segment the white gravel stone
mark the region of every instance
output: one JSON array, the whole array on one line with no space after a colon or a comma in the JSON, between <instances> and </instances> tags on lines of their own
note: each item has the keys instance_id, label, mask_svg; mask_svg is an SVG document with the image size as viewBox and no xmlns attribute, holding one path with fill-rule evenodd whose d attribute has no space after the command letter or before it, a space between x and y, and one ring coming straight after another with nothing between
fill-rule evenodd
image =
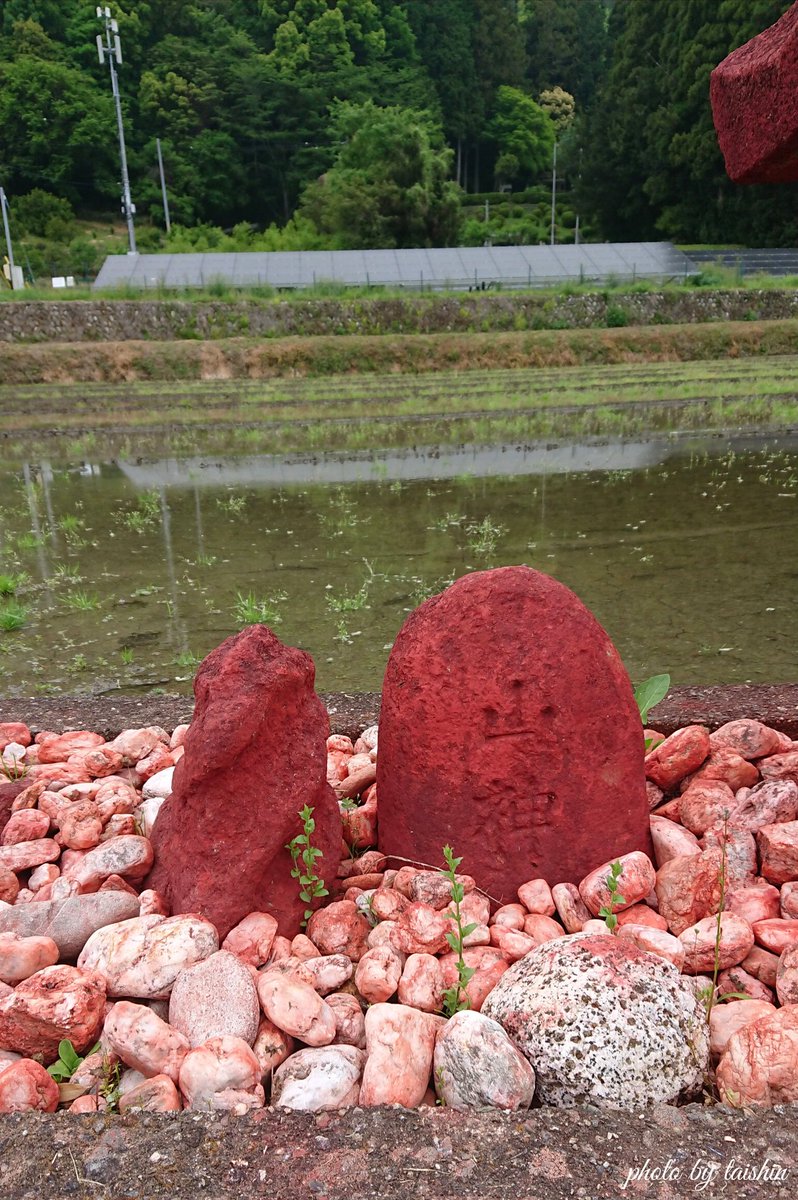
<instances>
[{"instance_id":1,"label":"white gravel stone","mask_svg":"<svg viewBox=\"0 0 798 1200\"><path fill-rule=\"evenodd\" d=\"M481 1012L499 1022L536 1070L538 1094L544 1104L569 1107L581 1103L628 1108L654 1103L675 1101L683 1091L699 1088L708 1065L709 1045L705 1013L693 990L673 965L617 938L579 934L544 944L511 967L486 999Z\"/></svg>"},{"instance_id":2,"label":"white gravel stone","mask_svg":"<svg viewBox=\"0 0 798 1200\"><path fill-rule=\"evenodd\" d=\"M366 1057L365 1051L349 1045L336 1045L301 1050L289 1056L275 1071L272 1088L272 1105L310 1112L334 1110L358 1103L361 1076Z\"/></svg>"}]
</instances>

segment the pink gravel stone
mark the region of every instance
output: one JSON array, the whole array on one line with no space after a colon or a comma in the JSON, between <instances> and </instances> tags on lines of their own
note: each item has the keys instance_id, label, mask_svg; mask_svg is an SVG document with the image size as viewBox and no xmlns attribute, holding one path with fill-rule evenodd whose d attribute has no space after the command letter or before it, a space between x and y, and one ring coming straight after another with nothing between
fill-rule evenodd
<instances>
[{"instance_id":1,"label":"pink gravel stone","mask_svg":"<svg viewBox=\"0 0 798 1200\"><path fill-rule=\"evenodd\" d=\"M240 1104L243 1112L250 1108L262 1107L264 1102L260 1066L254 1052L241 1038L226 1036L211 1039L201 1046L189 1052L183 1062L179 1078L179 1087L187 1108L197 1111L218 1110L235 1111Z\"/></svg>"},{"instance_id":2,"label":"pink gravel stone","mask_svg":"<svg viewBox=\"0 0 798 1200\"><path fill-rule=\"evenodd\" d=\"M523 932L534 939L537 944L563 937L566 931L559 923L552 918L541 914L531 914L525 919ZM585 909L586 913L585 921L590 919L589 910ZM581 931L582 924L578 927Z\"/></svg>"},{"instance_id":3,"label":"pink gravel stone","mask_svg":"<svg viewBox=\"0 0 798 1200\"><path fill-rule=\"evenodd\" d=\"M763 779L768 780L786 779L798 783L798 750L793 749L789 752L771 756L761 760L758 765Z\"/></svg>"},{"instance_id":4,"label":"pink gravel stone","mask_svg":"<svg viewBox=\"0 0 798 1200\"><path fill-rule=\"evenodd\" d=\"M726 723L710 735L710 743L713 750L721 746L730 748L743 758L749 760L755 760L777 752L780 745L780 736L777 731L756 720L743 718Z\"/></svg>"},{"instance_id":5,"label":"pink gravel stone","mask_svg":"<svg viewBox=\"0 0 798 1200\"><path fill-rule=\"evenodd\" d=\"M752 787L759 782L759 772L757 767L727 747L722 747L712 751L703 765L693 776L689 784L690 788L709 781L721 781L728 785L734 793L742 787Z\"/></svg>"},{"instance_id":6,"label":"pink gravel stone","mask_svg":"<svg viewBox=\"0 0 798 1200\"><path fill-rule=\"evenodd\" d=\"M309 981L316 991L322 996L337 991L351 979L354 971L353 963L345 954L318 956L303 960L303 964L309 975Z\"/></svg>"},{"instance_id":7,"label":"pink gravel stone","mask_svg":"<svg viewBox=\"0 0 798 1200\"><path fill-rule=\"evenodd\" d=\"M79 863L64 872L65 876L78 884L82 894L96 892L101 884L109 875L116 874L127 880L140 880L147 874L153 861L153 848L148 838L133 835L119 837L88 851Z\"/></svg>"},{"instance_id":8,"label":"pink gravel stone","mask_svg":"<svg viewBox=\"0 0 798 1200\"><path fill-rule=\"evenodd\" d=\"M53 864L42 864L31 872L28 882L29 889L36 893L42 888L49 884L53 883L60 875L60 871L58 867Z\"/></svg>"},{"instance_id":9,"label":"pink gravel stone","mask_svg":"<svg viewBox=\"0 0 798 1200\"><path fill-rule=\"evenodd\" d=\"M323 1046L331 1043L336 1036L336 1024L333 1012L310 984L304 982L300 979L267 969L258 977L257 992L265 1015L280 1029L310 1046Z\"/></svg>"},{"instance_id":10,"label":"pink gravel stone","mask_svg":"<svg viewBox=\"0 0 798 1200\"><path fill-rule=\"evenodd\" d=\"M681 797L679 811L681 824L688 830L697 835L704 834L708 829L723 827L724 813L730 816L734 808L735 798L734 791L726 782L719 780L692 781Z\"/></svg>"},{"instance_id":11,"label":"pink gravel stone","mask_svg":"<svg viewBox=\"0 0 798 1200\"><path fill-rule=\"evenodd\" d=\"M627 908L645 898L651 891L656 881L656 870L647 855L639 851L634 851L620 856L617 860L621 865L621 872L618 882L618 892L624 898L622 903L616 901L615 907L619 909ZM579 885L580 896L592 915L598 915L600 908L610 903L610 895L606 881L614 860L610 860L589 873Z\"/></svg>"},{"instance_id":12,"label":"pink gravel stone","mask_svg":"<svg viewBox=\"0 0 798 1200\"><path fill-rule=\"evenodd\" d=\"M307 1112L333 1111L358 1104L361 1077L366 1057L364 1050L348 1045L332 1045L325 1047L299 1050L283 1063L274 1074L271 1101L274 1106Z\"/></svg>"},{"instance_id":13,"label":"pink gravel stone","mask_svg":"<svg viewBox=\"0 0 798 1200\"><path fill-rule=\"evenodd\" d=\"M646 777L667 792L683 779L697 770L709 755L710 749L709 732L704 726L692 725L678 730L647 755L645 761Z\"/></svg>"},{"instance_id":14,"label":"pink gravel stone","mask_svg":"<svg viewBox=\"0 0 798 1200\"><path fill-rule=\"evenodd\" d=\"M667 920L670 931L677 936L710 913L717 912L721 900L720 875L722 868L722 855L720 849L712 848L695 855L680 856L665 863L657 870L656 889L659 913Z\"/></svg>"},{"instance_id":15,"label":"pink gravel stone","mask_svg":"<svg viewBox=\"0 0 798 1200\"><path fill-rule=\"evenodd\" d=\"M333 1012L336 1023L336 1034L332 1044L349 1044L361 1049L366 1047L364 1014L359 1002L355 996L344 992L332 994L326 998L326 1002Z\"/></svg>"},{"instance_id":16,"label":"pink gravel stone","mask_svg":"<svg viewBox=\"0 0 798 1200\"><path fill-rule=\"evenodd\" d=\"M720 914L720 936L718 937L718 917L706 917L681 932L679 938L685 950L685 957L682 969L685 974L696 974L712 971L716 964L721 969L737 965L744 960L754 945L754 932L748 922L734 914L725 911Z\"/></svg>"},{"instance_id":17,"label":"pink gravel stone","mask_svg":"<svg viewBox=\"0 0 798 1200\"><path fill-rule=\"evenodd\" d=\"M543 879L532 879L519 886L517 894L521 903L529 913L549 916L553 916L555 912L555 905L550 887L547 881Z\"/></svg>"},{"instance_id":18,"label":"pink gravel stone","mask_svg":"<svg viewBox=\"0 0 798 1200\"><path fill-rule=\"evenodd\" d=\"M376 1004L368 1009L365 1019L367 1056L360 1093L359 1103L366 1107L390 1104L397 1104L407 1108L415 1108L420 1104L430 1080L436 1031L436 1024L432 1016L417 1009L398 1004Z\"/></svg>"},{"instance_id":19,"label":"pink gravel stone","mask_svg":"<svg viewBox=\"0 0 798 1200\"><path fill-rule=\"evenodd\" d=\"M535 1089L535 1073L530 1063L515 1046L499 1023L479 1013L462 1011L455 1014L440 1031L436 1040L433 1061L436 1092L447 1108L458 1110L489 1107L515 1111L530 1107Z\"/></svg>"},{"instance_id":20,"label":"pink gravel stone","mask_svg":"<svg viewBox=\"0 0 798 1200\"><path fill-rule=\"evenodd\" d=\"M46 967L57 964L59 957L58 945L50 938L38 936L26 937L19 937L12 932L0 933L0 982L14 986Z\"/></svg>"},{"instance_id":21,"label":"pink gravel stone","mask_svg":"<svg viewBox=\"0 0 798 1200\"><path fill-rule=\"evenodd\" d=\"M5 868L14 872L21 872L58 859L61 853L61 847L54 839L43 837L36 840L17 843L13 845L0 847L0 869Z\"/></svg>"},{"instance_id":22,"label":"pink gravel stone","mask_svg":"<svg viewBox=\"0 0 798 1200\"><path fill-rule=\"evenodd\" d=\"M97 930L87 941L78 959L78 965L100 971L107 981L109 996L149 999L168 999L178 972L214 954L218 948L218 937L214 926L194 913L166 918L156 915L134 918Z\"/></svg>"},{"instance_id":23,"label":"pink gravel stone","mask_svg":"<svg viewBox=\"0 0 798 1200\"><path fill-rule=\"evenodd\" d=\"M718 997L729 995L742 996L765 1001L774 1004L774 994L772 989L747 972L742 965L737 965L719 972L717 979L717 989Z\"/></svg>"},{"instance_id":24,"label":"pink gravel stone","mask_svg":"<svg viewBox=\"0 0 798 1200\"><path fill-rule=\"evenodd\" d=\"M798 942L786 948L780 958L777 970L776 981L776 989L779 1002L782 1006L787 1005L798 1005Z\"/></svg>"},{"instance_id":25,"label":"pink gravel stone","mask_svg":"<svg viewBox=\"0 0 798 1200\"><path fill-rule=\"evenodd\" d=\"M262 1017L259 1023L258 1031L252 1047L258 1061L261 1071L261 1082L265 1083L272 1073L293 1051L295 1047L295 1039L278 1028L266 1017Z\"/></svg>"},{"instance_id":26,"label":"pink gravel stone","mask_svg":"<svg viewBox=\"0 0 798 1200\"><path fill-rule=\"evenodd\" d=\"M6 746L12 742L18 743L26 747L30 746L32 742L32 738L29 727L25 723L19 722L0 722L0 754L4 750Z\"/></svg>"},{"instance_id":27,"label":"pink gravel stone","mask_svg":"<svg viewBox=\"0 0 798 1200\"><path fill-rule=\"evenodd\" d=\"M292 956L304 960L317 957L319 956L319 948L304 934L298 934L292 939L291 946L291 952Z\"/></svg>"},{"instance_id":28,"label":"pink gravel stone","mask_svg":"<svg viewBox=\"0 0 798 1200\"><path fill-rule=\"evenodd\" d=\"M384 1003L396 993L404 964L404 956L393 949L389 944L368 950L358 963L355 973L355 983L359 993L369 1004Z\"/></svg>"},{"instance_id":29,"label":"pink gravel stone","mask_svg":"<svg viewBox=\"0 0 798 1200\"><path fill-rule=\"evenodd\" d=\"M732 823L735 827L755 832L763 826L773 823L794 822L798 813L798 784L790 780L765 780L752 789L742 788L737 792L732 813Z\"/></svg>"},{"instance_id":30,"label":"pink gravel stone","mask_svg":"<svg viewBox=\"0 0 798 1200\"><path fill-rule=\"evenodd\" d=\"M50 829L50 818L44 813L36 809L24 809L11 814L2 832L0 843L4 846L8 846L44 838Z\"/></svg>"},{"instance_id":31,"label":"pink gravel stone","mask_svg":"<svg viewBox=\"0 0 798 1200\"><path fill-rule=\"evenodd\" d=\"M0 902L11 905L15 904L20 888L19 879L15 873L9 868L0 866Z\"/></svg>"},{"instance_id":32,"label":"pink gravel stone","mask_svg":"<svg viewBox=\"0 0 798 1200\"><path fill-rule=\"evenodd\" d=\"M789 1005L745 1025L730 1037L716 1070L716 1078L722 1101L736 1108L794 1103L798 1098L798 1006Z\"/></svg>"},{"instance_id":33,"label":"pink gravel stone","mask_svg":"<svg viewBox=\"0 0 798 1200\"><path fill-rule=\"evenodd\" d=\"M798 919L798 882L794 881L790 881L782 885L780 889L780 899L779 912L771 915L779 915L784 918L793 919Z\"/></svg>"},{"instance_id":34,"label":"pink gravel stone","mask_svg":"<svg viewBox=\"0 0 798 1200\"><path fill-rule=\"evenodd\" d=\"M775 988L779 956L756 944L741 965L749 974L770 988Z\"/></svg>"},{"instance_id":35,"label":"pink gravel stone","mask_svg":"<svg viewBox=\"0 0 798 1200\"><path fill-rule=\"evenodd\" d=\"M157 1075L132 1088L120 1097L118 1105L120 1114L134 1109L159 1113L180 1111L182 1107L180 1094L172 1078L168 1075Z\"/></svg>"},{"instance_id":36,"label":"pink gravel stone","mask_svg":"<svg viewBox=\"0 0 798 1200\"><path fill-rule=\"evenodd\" d=\"M653 954L670 962L681 972L685 961L685 949L680 939L665 931L648 926L631 924L625 924L618 927L616 936L621 941L629 941L640 949Z\"/></svg>"},{"instance_id":37,"label":"pink gravel stone","mask_svg":"<svg viewBox=\"0 0 798 1200\"><path fill-rule=\"evenodd\" d=\"M768 881L777 884L798 880L798 820L789 822L764 825L758 830L756 835L761 861L761 873Z\"/></svg>"},{"instance_id":38,"label":"pink gravel stone","mask_svg":"<svg viewBox=\"0 0 798 1200\"><path fill-rule=\"evenodd\" d=\"M394 948L405 954L426 953L437 954L447 946L446 936L449 931L449 922L444 914L420 902L412 902L392 924L391 942Z\"/></svg>"},{"instance_id":39,"label":"pink gravel stone","mask_svg":"<svg viewBox=\"0 0 798 1200\"><path fill-rule=\"evenodd\" d=\"M313 913L308 922L307 933L322 954L332 954L343 953L354 962L358 961L368 948L367 941L371 926L352 901L336 901Z\"/></svg>"},{"instance_id":40,"label":"pink gravel stone","mask_svg":"<svg viewBox=\"0 0 798 1200\"><path fill-rule=\"evenodd\" d=\"M619 928L627 924L638 925L643 925L664 931L668 930L667 921L663 917L646 903L638 903L617 913L617 923Z\"/></svg>"},{"instance_id":41,"label":"pink gravel stone","mask_svg":"<svg viewBox=\"0 0 798 1200\"><path fill-rule=\"evenodd\" d=\"M38 762L42 764L55 764L65 762L71 754L81 750L90 749L104 744L105 740L101 735L90 731L69 731L59 735L52 735L43 739L39 744Z\"/></svg>"},{"instance_id":42,"label":"pink gravel stone","mask_svg":"<svg viewBox=\"0 0 798 1200\"><path fill-rule=\"evenodd\" d=\"M193 1049L214 1037L229 1036L238 1037L251 1045L255 1040L260 1018L260 1009L255 984L246 966L235 955L221 949L207 958L184 969L176 976L169 1000L169 1025L184 1035Z\"/></svg>"},{"instance_id":43,"label":"pink gravel stone","mask_svg":"<svg viewBox=\"0 0 798 1200\"><path fill-rule=\"evenodd\" d=\"M120 1000L110 1008L103 1026L103 1043L121 1059L127 1066L135 1069L148 1078L164 1074L177 1083L182 1062L191 1048L189 1041L180 1031L160 1018L147 1006Z\"/></svg>"},{"instance_id":44,"label":"pink gravel stone","mask_svg":"<svg viewBox=\"0 0 798 1200\"><path fill-rule=\"evenodd\" d=\"M490 944L500 949L507 961L511 963L516 961L523 957L539 944L534 938L520 930L505 926L491 926L490 931Z\"/></svg>"},{"instance_id":45,"label":"pink gravel stone","mask_svg":"<svg viewBox=\"0 0 798 1200\"><path fill-rule=\"evenodd\" d=\"M567 933L579 932L586 921L590 919L591 913L582 900L576 885L568 882L555 884L552 888L552 895L557 912Z\"/></svg>"},{"instance_id":46,"label":"pink gravel stone","mask_svg":"<svg viewBox=\"0 0 798 1200\"><path fill-rule=\"evenodd\" d=\"M406 960L398 986L398 999L401 1004L428 1012L439 1012L442 1008L444 987L442 970L438 959L432 955L424 953L410 955Z\"/></svg>"},{"instance_id":47,"label":"pink gravel stone","mask_svg":"<svg viewBox=\"0 0 798 1200\"><path fill-rule=\"evenodd\" d=\"M0 1114L38 1111L52 1113L56 1111L59 1101L59 1090L57 1084L41 1064L28 1058L23 1058L3 1068L0 1064Z\"/></svg>"},{"instance_id":48,"label":"pink gravel stone","mask_svg":"<svg viewBox=\"0 0 798 1200\"><path fill-rule=\"evenodd\" d=\"M394 921L409 906L410 900L392 887L380 887L372 894L371 905L372 911L379 921Z\"/></svg>"},{"instance_id":49,"label":"pink gravel stone","mask_svg":"<svg viewBox=\"0 0 798 1200\"><path fill-rule=\"evenodd\" d=\"M725 909L746 919L752 926L759 921L780 917L780 896L778 888L764 882L745 887L732 889L725 894Z\"/></svg>"},{"instance_id":50,"label":"pink gravel stone","mask_svg":"<svg viewBox=\"0 0 798 1200\"><path fill-rule=\"evenodd\" d=\"M523 904L516 904L512 903L499 907L488 921L491 926L497 925L508 929L523 930L524 920L529 913Z\"/></svg>"},{"instance_id":51,"label":"pink gravel stone","mask_svg":"<svg viewBox=\"0 0 798 1200\"><path fill-rule=\"evenodd\" d=\"M725 878L727 888L746 887L754 883L757 876L757 850L755 836L746 830L728 828L725 833L720 829L707 830L702 839L702 850L707 851L714 847L725 851Z\"/></svg>"},{"instance_id":52,"label":"pink gravel stone","mask_svg":"<svg viewBox=\"0 0 798 1200\"><path fill-rule=\"evenodd\" d=\"M465 991L470 1002L470 1008L479 1012L485 999L509 967L509 963L501 951L493 947L475 947L463 950L463 958L467 967L472 968L476 971L466 986ZM450 952L439 959L444 988L448 989L456 986L458 977L457 956Z\"/></svg>"},{"instance_id":53,"label":"pink gravel stone","mask_svg":"<svg viewBox=\"0 0 798 1200\"><path fill-rule=\"evenodd\" d=\"M277 919L270 914L262 912L253 912L241 920L228 934L222 943L222 949L230 951L257 968L268 961L277 931Z\"/></svg>"},{"instance_id":54,"label":"pink gravel stone","mask_svg":"<svg viewBox=\"0 0 798 1200\"><path fill-rule=\"evenodd\" d=\"M84 800L70 806L61 822L59 838L61 844L66 848L85 851L92 849L99 844L103 833L103 823L92 801Z\"/></svg>"},{"instance_id":55,"label":"pink gravel stone","mask_svg":"<svg viewBox=\"0 0 798 1200\"><path fill-rule=\"evenodd\" d=\"M61 965L53 965L43 969L18 985L13 992L0 1002L0 1047L12 1050L27 1056L43 1056L45 1061L52 1062L57 1058L59 1041L69 1039L80 1055L95 1041L102 1023L106 991L104 977L97 972Z\"/></svg>"},{"instance_id":56,"label":"pink gravel stone","mask_svg":"<svg viewBox=\"0 0 798 1200\"><path fill-rule=\"evenodd\" d=\"M725 1053L730 1037L741 1029L762 1017L769 1016L776 1011L773 1004L761 999L747 999L715 1004L710 1012L710 1052L716 1059Z\"/></svg>"},{"instance_id":57,"label":"pink gravel stone","mask_svg":"<svg viewBox=\"0 0 798 1200\"><path fill-rule=\"evenodd\" d=\"M778 918L773 918L756 922L753 927L756 942L765 949L780 955L789 947L798 943L798 920Z\"/></svg>"}]
</instances>

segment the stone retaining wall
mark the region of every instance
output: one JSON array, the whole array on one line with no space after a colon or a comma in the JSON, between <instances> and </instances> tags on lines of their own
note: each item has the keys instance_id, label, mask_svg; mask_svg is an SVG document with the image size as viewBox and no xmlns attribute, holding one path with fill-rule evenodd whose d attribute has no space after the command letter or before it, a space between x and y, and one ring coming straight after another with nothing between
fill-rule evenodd
<instances>
[{"instance_id":1,"label":"stone retaining wall","mask_svg":"<svg viewBox=\"0 0 798 1200\"><path fill-rule=\"evenodd\" d=\"M394 298L317 299L282 301L177 301L171 300L9 301L0 305L0 342L19 343L197 339L201 340L235 337L272 337L367 334L455 333L585 328L590 326L672 324L733 320L774 320L798 317L798 290L701 290L691 291L576 294L551 297L522 294L491 294Z\"/></svg>"}]
</instances>

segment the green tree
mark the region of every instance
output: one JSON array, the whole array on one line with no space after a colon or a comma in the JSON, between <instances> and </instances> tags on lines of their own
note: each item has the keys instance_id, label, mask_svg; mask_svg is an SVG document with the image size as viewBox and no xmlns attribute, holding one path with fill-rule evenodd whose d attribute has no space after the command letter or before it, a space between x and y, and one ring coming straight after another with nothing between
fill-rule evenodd
<instances>
[{"instance_id":1,"label":"green tree","mask_svg":"<svg viewBox=\"0 0 798 1200\"><path fill-rule=\"evenodd\" d=\"M666 236L685 241L728 241L749 244L792 244L798 233L795 185L743 189L734 186L726 176L713 127L709 96L709 73L727 54L778 19L785 7L779 0L672 0L666 6L615 4L610 19L611 59L609 71L579 132L584 158L580 185L580 205L595 214L606 237L621 239Z\"/></svg>"},{"instance_id":2,"label":"green tree","mask_svg":"<svg viewBox=\"0 0 798 1200\"><path fill-rule=\"evenodd\" d=\"M507 170L507 157L512 156L518 164L518 173L530 180L551 164L555 135L553 122L541 106L518 89L500 86L497 93L495 112L489 127L489 136L498 148L497 174Z\"/></svg>"},{"instance_id":3,"label":"green tree","mask_svg":"<svg viewBox=\"0 0 798 1200\"><path fill-rule=\"evenodd\" d=\"M527 77L530 88L536 95L559 84L571 92L580 105L586 105L591 99L604 71L608 46L607 31L607 8L603 0L523 0L520 11L521 22L526 36L526 49L528 58Z\"/></svg>"},{"instance_id":4,"label":"green tree","mask_svg":"<svg viewBox=\"0 0 798 1200\"><path fill-rule=\"evenodd\" d=\"M452 154L444 145L440 128L432 125L426 113L390 106L382 109L369 100L364 104L338 103L333 112L333 127L337 141L342 142L331 169L304 193L301 211L321 232L329 234L338 248L400 247L446 245L456 243L459 226L460 188L448 179Z\"/></svg>"},{"instance_id":5,"label":"green tree","mask_svg":"<svg viewBox=\"0 0 798 1200\"><path fill-rule=\"evenodd\" d=\"M43 186L72 200L95 201L101 197L109 198L115 194L116 171L113 138L115 119L111 96L97 88L92 79L77 69L39 58L24 56L0 65L0 161L4 165L5 185L11 193Z\"/></svg>"}]
</instances>

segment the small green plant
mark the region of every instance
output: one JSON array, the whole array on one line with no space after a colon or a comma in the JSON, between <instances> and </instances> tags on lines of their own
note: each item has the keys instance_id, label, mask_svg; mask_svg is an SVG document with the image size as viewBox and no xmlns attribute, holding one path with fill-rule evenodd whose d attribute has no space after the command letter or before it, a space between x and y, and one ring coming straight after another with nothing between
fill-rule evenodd
<instances>
[{"instance_id":1,"label":"small green plant","mask_svg":"<svg viewBox=\"0 0 798 1200\"><path fill-rule=\"evenodd\" d=\"M65 606L78 611L92 611L96 609L100 606L100 598L95 594L80 590L76 590L66 593L63 597L63 602Z\"/></svg>"},{"instance_id":2,"label":"small green plant","mask_svg":"<svg viewBox=\"0 0 798 1200\"><path fill-rule=\"evenodd\" d=\"M19 586L19 575L0 573L0 597L9 597L14 596Z\"/></svg>"},{"instance_id":3,"label":"small green plant","mask_svg":"<svg viewBox=\"0 0 798 1200\"><path fill-rule=\"evenodd\" d=\"M62 1040L59 1044L59 1058L47 1068L47 1071L57 1083L68 1083L78 1069L89 1056L99 1051L101 1047L100 1041L93 1046L82 1057L78 1054L70 1040Z\"/></svg>"},{"instance_id":4,"label":"small green plant","mask_svg":"<svg viewBox=\"0 0 798 1200\"><path fill-rule=\"evenodd\" d=\"M451 949L457 956L457 983L443 992L443 1012L446 1017L451 1017L457 1012L470 1007L470 1000L466 988L476 969L466 966L463 953L465 938L477 928L475 923L463 925L461 909L460 905L464 897L464 889L462 884L457 878L457 869L462 861L462 857L455 857L451 847L447 844L443 849L443 855L446 865L442 872L451 885L452 909L446 914L454 920L455 929L446 934L446 940Z\"/></svg>"},{"instance_id":5,"label":"small green plant","mask_svg":"<svg viewBox=\"0 0 798 1200\"><path fill-rule=\"evenodd\" d=\"M195 671L201 661L199 657L189 650L178 654L175 658L174 662L177 667L190 670Z\"/></svg>"},{"instance_id":6,"label":"small green plant","mask_svg":"<svg viewBox=\"0 0 798 1200\"><path fill-rule=\"evenodd\" d=\"M289 852L293 863L291 875L299 881L299 898L306 904L311 904L313 900L329 895L328 890L316 872L316 861L323 856L323 852L311 844L311 838L315 830L315 822L312 816L314 809L306 804L298 814L303 826L303 832L291 840L285 847ZM302 929L306 927L313 910L310 906L303 912Z\"/></svg>"},{"instance_id":7,"label":"small green plant","mask_svg":"<svg viewBox=\"0 0 798 1200\"><path fill-rule=\"evenodd\" d=\"M120 514L119 519L125 527L136 533L142 533L156 525L160 517L160 496L156 490L141 492L136 498L136 509Z\"/></svg>"},{"instance_id":8,"label":"small green plant","mask_svg":"<svg viewBox=\"0 0 798 1200\"><path fill-rule=\"evenodd\" d=\"M226 497L217 499L216 505L219 510L236 516L241 515L245 508L247 501L245 496L240 496L231 494Z\"/></svg>"},{"instance_id":9,"label":"small green plant","mask_svg":"<svg viewBox=\"0 0 798 1200\"><path fill-rule=\"evenodd\" d=\"M351 594L346 591L338 596L331 593L326 596L326 605L331 612L340 613L360 610L367 606L370 580L366 579L356 593Z\"/></svg>"},{"instance_id":10,"label":"small green plant","mask_svg":"<svg viewBox=\"0 0 798 1200\"><path fill-rule=\"evenodd\" d=\"M132 664L134 660L134 651L129 647L125 646L120 649L120 657L123 664L127 666Z\"/></svg>"},{"instance_id":11,"label":"small green plant","mask_svg":"<svg viewBox=\"0 0 798 1200\"><path fill-rule=\"evenodd\" d=\"M257 598L251 590L246 596L237 593L233 612L236 621L242 625L262 623L270 626L279 623L282 619L277 608L278 604L288 598L285 593L279 593L267 598Z\"/></svg>"},{"instance_id":12,"label":"small green plant","mask_svg":"<svg viewBox=\"0 0 798 1200\"><path fill-rule=\"evenodd\" d=\"M634 697L638 707L642 723L646 725L650 709L656 706L666 695L670 687L671 679L669 674L661 674L650 677L635 687L634 692Z\"/></svg>"},{"instance_id":13,"label":"small green plant","mask_svg":"<svg viewBox=\"0 0 798 1200\"><path fill-rule=\"evenodd\" d=\"M716 1002L718 977L720 970L720 949L722 934L722 917L725 907L725 903L727 879L727 844L729 813L729 809L723 809L723 817L721 851L721 861L717 876L719 899L716 921L712 983L703 990L703 996L707 1021L709 1021L713 1007Z\"/></svg>"},{"instance_id":14,"label":"small green plant","mask_svg":"<svg viewBox=\"0 0 798 1200\"><path fill-rule=\"evenodd\" d=\"M618 906L626 903L624 896L619 891L619 880L623 869L620 861L616 860L611 865L610 873L604 880L609 893L609 903L599 909L598 916L604 919L607 928L611 933L615 933L618 923L618 919L615 911Z\"/></svg>"},{"instance_id":15,"label":"small green plant","mask_svg":"<svg viewBox=\"0 0 798 1200\"><path fill-rule=\"evenodd\" d=\"M26 777L29 769L26 763L22 760L14 757L10 758L4 758L0 756L0 777L12 782Z\"/></svg>"},{"instance_id":16,"label":"small green plant","mask_svg":"<svg viewBox=\"0 0 798 1200\"><path fill-rule=\"evenodd\" d=\"M507 532L507 527L493 522L490 517L486 515L481 522L473 522L466 526L467 542L468 547L473 553L485 556L491 556L495 551L498 539Z\"/></svg>"},{"instance_id":17,"label":"small green plant","mask_svg":"<svg viewBox=\"0 0 798 1200\"><path fill-rule=\"evenodd\" d=\"M26 622L28 614L28 610L22 605L17 602L11 602L0 605L0 631L5 632L11 632L22 628Z\"/></svg>"},{"instance_id":18,"label":"small green plant","mask_svg":"<svg viewBox=\"0 0 798 1200\"><path fill-rule=\"evenodd\" d=\"M66 669L70 673L80 673L86 671L89 666L88 660L83 653L76 653L67 665Z\"/></svg>"}]
</instances>

